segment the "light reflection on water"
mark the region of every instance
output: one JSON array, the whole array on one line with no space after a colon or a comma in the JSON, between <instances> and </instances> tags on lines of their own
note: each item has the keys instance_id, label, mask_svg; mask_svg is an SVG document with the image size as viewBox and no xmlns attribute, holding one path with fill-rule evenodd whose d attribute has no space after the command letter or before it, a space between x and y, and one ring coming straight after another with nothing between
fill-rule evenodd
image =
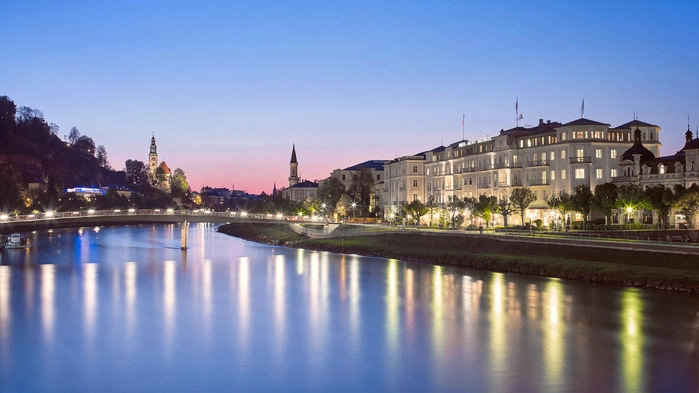
<instances>
[{"instance_id":1,"label":"light reflection on water","mask_svg":"<svg viewBox=\"0 0 699 393\"><path fill-rule=\"evenodd\" d=\"M215 233L211 225L190 225L189 251L179 251L180 230L173 225L68 229L32 235L31 249L3 251L0 268L0 391L223 391L335 391L614 392L697 391L699 319L696 298L634 289L594 287L558 280L408 263L398 261L258 245Z\"/></svg>"}]
</instances>

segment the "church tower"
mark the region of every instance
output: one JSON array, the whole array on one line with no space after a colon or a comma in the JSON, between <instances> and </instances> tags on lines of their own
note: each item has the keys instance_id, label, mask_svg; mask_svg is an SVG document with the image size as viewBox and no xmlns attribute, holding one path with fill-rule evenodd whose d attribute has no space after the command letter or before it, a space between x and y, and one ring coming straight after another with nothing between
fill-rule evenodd
<instances>
[{"instance_id":1,"label":"church tower","mask_svg":"<svg viewBox=\"0 0 699 393\"><path fill-rule=\"evenodd\" d=\"M150 179L153 180L156 174L156 170L158 166L158 161L157 148L154 133L151 140L149 157L148 164L148 174Z\"/></svg>"},{"instance_id":2,"label":"church tower","mask_svg":"<svg viewBox=\"0 0 699 393\"><path fill-rule=\"evenodd\" d=\"M289 186L293 186L299 182L298 171L298 164L296 156L295 147L295 143L292 147L292 153L290 163L290 167Z\"/></svg>"}]
</instances>

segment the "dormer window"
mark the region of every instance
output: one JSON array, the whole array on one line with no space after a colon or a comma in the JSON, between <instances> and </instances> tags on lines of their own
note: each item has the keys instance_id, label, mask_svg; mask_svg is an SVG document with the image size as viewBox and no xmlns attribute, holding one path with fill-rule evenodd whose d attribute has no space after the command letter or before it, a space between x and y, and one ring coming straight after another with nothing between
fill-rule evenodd
<instances>
[{"instance_id":1,"label":"dormer window","mask_svg":"<svg viewBox=\"0 0 699 393\"><path fill-rule=\"evenodd\" d=\"M665 172L665 166L663 164L659 164L658 167L658 173L660 174L664 174Z\"/></svg>"}]
</instances>

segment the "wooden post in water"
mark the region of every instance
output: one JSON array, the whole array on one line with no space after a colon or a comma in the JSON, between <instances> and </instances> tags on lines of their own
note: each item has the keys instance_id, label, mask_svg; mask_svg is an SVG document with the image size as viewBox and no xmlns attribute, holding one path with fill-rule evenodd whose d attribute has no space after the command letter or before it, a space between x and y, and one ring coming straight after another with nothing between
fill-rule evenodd
<instances>
[{"instance_id":1,"label":"wooden post in water","mask_svg":"<svg viewBox=\"0 0 699 393\"><path fill-rule=\"evenodd\" d=\"M185 250L186 251L188 247L188 227L189 225L187 221L184 221L181 226L181 250Z\"/></svg>"}]
</instances>

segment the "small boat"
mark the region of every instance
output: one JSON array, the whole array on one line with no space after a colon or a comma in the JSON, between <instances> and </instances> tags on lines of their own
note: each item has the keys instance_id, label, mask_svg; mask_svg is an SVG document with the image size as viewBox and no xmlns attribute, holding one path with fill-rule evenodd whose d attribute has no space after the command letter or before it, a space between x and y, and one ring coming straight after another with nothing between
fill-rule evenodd
<instances>
[{"instance_id":1,"label":"small boat","mask_svg":"<svg viewBox=\"0 0 699 393\"><path fill-rule=\"evenodd\" d=\"M12 234L3 236L0 244L0 248L5 249L16 249L27 248L29 245L26 236L18 233L14 233Z\"/></svg>"}]
</instances>

